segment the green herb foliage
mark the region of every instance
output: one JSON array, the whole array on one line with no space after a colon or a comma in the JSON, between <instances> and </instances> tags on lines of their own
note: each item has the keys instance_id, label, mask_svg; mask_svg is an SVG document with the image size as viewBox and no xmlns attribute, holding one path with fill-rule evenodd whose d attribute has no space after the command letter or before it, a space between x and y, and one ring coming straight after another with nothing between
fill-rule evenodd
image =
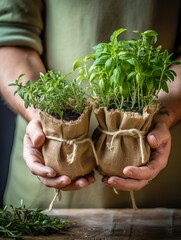
<instances>
[{"instance_id":1,"label":"green herb foliage","mask_svg":"<svg viewBox=\"0 0 181 240\"><path fill-rule=\"evenodd\" d=\"M88 55L83 59L79 59L74 62L73 67L74 70L78 69L78 74L77 79L80 81L88 81L90 85L91 94L98 100L99 106L104 106L111 108L132 110L137 109L141 112L144 107L153 104L161 89L168 93L167 81L173 81L176 74L173 70L169 70L168 67L173 64L178 64L178 62L172 60L172 55L167 50L161 51L162 46L154 46L156 45L158 33L152 30L148 30L144 32L134 31L134 33L138 35L138 38L129 40L118 40L118 36L126 30L121 28L114 32L113 33L110 38L110 42L106 43L100 43L93 48L94 50L93 54Z\"/></svg>"},{"instance_id":2,"label":"green herb foliage","mask_svg":"<svg viewBox=\"0 0 181 240\"><path fill-rule=\"evenodd\" d=\"M56 117L62 119L63 117L63 112L68 110L73 112L75 114L81 115L84 109L85 105L85 101L84 92L82 88L77 84L75 80L69 81L68 82L67 78L70 74L66 75L66 76L57 71L50 70L44 74L40 72L40 77L35 83L31 80L27 81L24 86L22 83L22 79L24 75L22 73L14 83L9 84L9 86L16 86L17 88L14 94L18 93L20 97L24 100L24 104L25 108L32 106Z\"/></svg>"},{"instance_id":3,"label":"green herb foliage","mask_svg":"<svg viewBox=\"0 0 181 240\"><path fill-rule=\"evenodd\" d=\"M71 224L69 220L62 219L57 217L56 218L52 218L49 216L42 213L41 213L43 209L31 210L27 209L24 204L22 200L18 208L13 208L15 207L11 206L11 210L7 210L7 206L6 206L2 209L0 209L0 236L5 237L11 238L19 240L23 238L21 237L24 235L38 236L36 235L46 235L50 234L61 233L69 227L71 226Z\"/></svg>"}]
</instances>

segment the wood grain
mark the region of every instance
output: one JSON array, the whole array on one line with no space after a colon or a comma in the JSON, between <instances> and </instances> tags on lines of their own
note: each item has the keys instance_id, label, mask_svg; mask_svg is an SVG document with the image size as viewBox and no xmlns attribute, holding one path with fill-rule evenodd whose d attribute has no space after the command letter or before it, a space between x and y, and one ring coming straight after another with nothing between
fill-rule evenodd
<instances>
[{"instance_id":1,"label":"wood grain","mask_svg":"<svg viewBox=\"0 0 181 240\"><path fill-rule=\"evenodd\" d=\"M155 208L157 209L140 209L136 210L130 209L65 209L59 210L53 209L50 213L46 210L45 213L51 215L52 217L57 216L68 219L74 224L68 231L58 235L43 236L33 237L27 236L22 239L45 240L67 240L65 239L74 240L88 239L105 240L156 240L162 239L166 240L177 239L181 240L181 210L175 209Z\"/></svg>"}]
</instances>

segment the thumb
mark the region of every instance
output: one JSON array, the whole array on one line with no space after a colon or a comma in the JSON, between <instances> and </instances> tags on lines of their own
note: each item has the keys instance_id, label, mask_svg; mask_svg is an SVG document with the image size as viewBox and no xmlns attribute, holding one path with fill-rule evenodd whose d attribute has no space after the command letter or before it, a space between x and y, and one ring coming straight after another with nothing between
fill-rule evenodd
<instances>
[{"instance_id":1,"label":"thumb","mask_svg":"<svg viewBox=\"0 0 181 240\"><path fill-rule=\"evenodd\" d=\"M45 135L44 135L41 123L39 120L33 120L29 122L26 129L26 132L29 136L32 142L35 147L39 147L42 146L45 140Z\"/></svg>"},{"instance_id":2,"label":"thumb","mask_svg":"<svg viewBox=\"0 0 181 240\"><path fill-rule=\"evenodd\" d=\"M166 144L171 138L169 129L165 123L158 122L160 123L156 123L153 130L148 133L147 137L147 141L151 148L155 149L161 146L162 145Z\"/></svg>"}]
</instances>

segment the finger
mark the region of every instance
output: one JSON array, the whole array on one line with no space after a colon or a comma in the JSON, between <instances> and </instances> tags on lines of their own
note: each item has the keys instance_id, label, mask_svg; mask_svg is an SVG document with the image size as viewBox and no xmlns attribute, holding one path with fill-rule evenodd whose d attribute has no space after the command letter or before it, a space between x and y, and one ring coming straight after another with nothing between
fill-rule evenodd
<instances>
[{"instance_id":1,"label":"finger","mask_svg":"<svg viewBox=\"0 0 181 240\"><path fill-rule=\"evenodd\" d=\"M147 180L154 179L158 174L161 170L161 169L157 164L157 160L154 167L154 165L152 161L150 165L150 163L145 166L138 167L130 166L126 167L123 171L123 172L127 177L138 180Z\"/></svg>"},{"instance_id":2,"label":"finger","mask_svg":"<svg viewBox=\"0 0 181 240\"><path fill-rule=\"evenodd\" d=\"M170 132L168 128L165 123L158 123L156 124L154 129L148 133L147 137L147 141L149 145L152 149L155 149L166 144L171 143L171 137Z\"/></svg>"},{"instance_id":3,"label":"finger","mask_svg":"<svg viewBox=\"0 0 181 240\"><path fill-rule=\"evenodd\" d=\"M46 186L48 187L52 187L58 189L63 189L65 186L70 185L71 185L71 179L67 176L60 176L52 178L47 178L39 176L38 175L39 180Z\"/></svg>"},{"instance_id":4,"label":"finger","mask_svg":"<svg viewBox=\"0 0 181 240\"><path fill-rule=\"evenodd\" d=\"M79 190L83 188L88 186L89 184L89 183L86 179L82 178L79 179L75 181L71 182L71 179L66 176L60 176L58 177L50 178L38 177L39 179L45 186L50 187L51 187L65 191L74 191Z\"/></svg>"},{"instance_id":5,"label":"finger","mask_svg":"<svg viewBox=\"0 0 181 240\"><path fill-rule=\"evenodd\" d=\"M89 184L91 184L95 182L95 175L93 171L91 173L83 177L88 181Z\"/></svg>"},{"instance_id":6,"label":"finger","mask_svg":"<svg viewBox=\"0 0 181 240\"><path fill-rule=\"evenodd\" d=\"M34 147L30 139L29 135L25 134L24 139L23 154L23 158L25 162L30 170L34 175L38 175L44 177L55 177L56 175L56 174L55 170L43 164L44 162L43 157L41 153L38 149Z\"/></svg>"},{"instance_id":7,"label":"finger","mask_svg":"<svg viewBox=\"0 0 181 240\"><path fill-rule=\"evenodd\" d=\"M153 159L147 163L147 165L139 167L129 166L128 166L123 169L123 173L128 177L136 179L143 179L147 180L155 178L159 173L160 171L166 167L168 161L168 157L167 154L161 151L159 152L157 151L156 153L152 153L152 157Z\"/></svg>"},{"instance_id":8,"label":"finger","mask_svg":"<svg viewBox=\"0 0 181 240\"><path fill-rule=\"evenodd\" d=\"M32 120L27 126L26 130L26 134L28 134L34 146L38 147L42 146L45 140L45 136L43 132L41 122L37 120Z\"/></svg>"},{"instance_id":9,"label":"finger","mask_svg":"<svg viewBox=\"0 0 181 240\"><path fill-rule=\"evenodd\" d=\"M168 162L169 155L170 153L171 143L171 139L169 131L165 124L158 124L155 128L154 130L149 133L147 138L148 142L152 148L150 159L150 160L146 166L138 167L129 166L125 168L124 167L123 173L128 177L134 178L137 179L147 179L147 180L155 178L161 170L165 168Z\"/></svg>"},{"instance_id":10,"label":"finger","mask_svg":"<svg viewBox=\"0 0 181 240\"><path fill-rule=\"evenodd\" d=\"M71 183L71 184L62 189L62 190L66 191L79 190L86 187L95 182L94 172L91 173L81 178L79 178Z\"/></svg>"},{"instance_id":11,"label":"finger","mask_svg":"<svg viewBox=\"0 0 181 240\"><path fill-rule=\"evenodd\" d=\"M62 189L62 190L67 191L74 191L79 190L88 186L89 184L89 182L84 178L79 178L79 179L72 182L72 183L67 186L63 188Z\"/></svg>"},{"instance_id":12,"label":"finger","mask_svg":"<svg viewBox=\"0 0 181 240\"><path fill-rule=\"evenodd\" d=\"M103 177L102 181L107 185L116 189L116 190L125 191L137 191L141 189L147 185L148 184L148 180L143 180L127 179L121 178L114 176L110 177Z\"/></svg>"}]
</instances>

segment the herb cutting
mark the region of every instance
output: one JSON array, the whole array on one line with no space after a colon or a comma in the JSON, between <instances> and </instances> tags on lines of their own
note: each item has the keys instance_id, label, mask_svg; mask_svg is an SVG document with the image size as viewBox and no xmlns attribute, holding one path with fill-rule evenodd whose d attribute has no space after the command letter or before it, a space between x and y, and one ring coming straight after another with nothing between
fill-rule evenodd
<instances>
[{"instance_id":1,"label":"herb cutting","mask_svg":"<svg viewBox=\"0 0 181 240\"><path fill-rule=\"evenodd\" d=\"M49 216L42 213L43 209L39 209L33 210L27 209L23 202L24 201L20 201L20 206L16 208L12 206L10 210L8 210L6 205L3 209L0 209L0 236L8 238L11 238L19 240L23 239L23 235L37 236L40 235L48 235L53 233L57 233L61 234L63 232L69 227L71 226L71 224L69 220L56 217L57 218L52 218Z\"/></svg>"}]
</instances>

